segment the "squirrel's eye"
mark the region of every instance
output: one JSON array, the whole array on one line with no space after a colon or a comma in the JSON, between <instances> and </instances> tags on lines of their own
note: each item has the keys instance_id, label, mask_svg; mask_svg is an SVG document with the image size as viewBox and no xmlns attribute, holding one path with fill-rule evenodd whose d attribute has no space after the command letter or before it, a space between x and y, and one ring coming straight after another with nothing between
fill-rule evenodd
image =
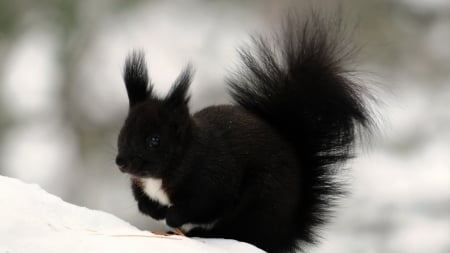
<instances>
[{"instance_id":1,"label":"squirrel's eye","mask_svg":"<svg viewBox=\"0 0 450 253\"><path fill-rule=\"evenodd\" d=\"M149 147L154 148L155 148L159 147L160 143L160 138L156 136L154 136L150 138L149 139L148 143Z\"/></svg>"}]
</instances>

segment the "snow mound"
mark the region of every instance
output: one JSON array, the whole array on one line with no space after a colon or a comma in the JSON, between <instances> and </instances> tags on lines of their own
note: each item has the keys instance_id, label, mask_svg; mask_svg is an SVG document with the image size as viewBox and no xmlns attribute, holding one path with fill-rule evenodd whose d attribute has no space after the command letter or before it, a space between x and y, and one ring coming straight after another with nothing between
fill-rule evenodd
<instances>
[{"instance_id":1,"label":"snow mound","mask_svg":"<svg viewBox=\"0 0 450 253\"><path fill-rule=\"evenodd\" d=\"M263 252L252 245L232 240L191 238L176 236L164 237L140 230L126 222L108 213L92 210L67 203L43 190L39 186L27 184L15 179L0 176L0 252L11 252L18 253L25 252L44 253L55 252L106 252L110 253L121 252L181 252L185 253L192 252L206 252L210 253L231 252Z\"/></svg>"}]
</instances>

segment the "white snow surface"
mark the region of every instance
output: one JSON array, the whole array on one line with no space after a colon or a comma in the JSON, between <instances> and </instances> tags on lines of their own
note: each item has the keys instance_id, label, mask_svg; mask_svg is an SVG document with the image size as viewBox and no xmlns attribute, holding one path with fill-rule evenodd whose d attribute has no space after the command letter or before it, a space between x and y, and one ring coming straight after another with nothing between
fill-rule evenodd
<instances>
[{"instance_id":1,"label":"white snow surface","mask_svg":"<svg viewBox=\"0 0 450 253\"><path fill-rule=\"evenodd\" d=\"M216 253L225 252L237 252L246 253L263 251L249 244L232 240L191 238L179 236L160 236L147 231L143 231L112 215L104 212L89 209L70 204L44 191L37 185L26 184L16 179L0 176L0 253L12 252L16 253L27 252L40 253L63 252L67 253L74 252L106 252L110 253L119 252L143 252L147 253L156 252L201 252Z\"/></svg>"}]
</instances>

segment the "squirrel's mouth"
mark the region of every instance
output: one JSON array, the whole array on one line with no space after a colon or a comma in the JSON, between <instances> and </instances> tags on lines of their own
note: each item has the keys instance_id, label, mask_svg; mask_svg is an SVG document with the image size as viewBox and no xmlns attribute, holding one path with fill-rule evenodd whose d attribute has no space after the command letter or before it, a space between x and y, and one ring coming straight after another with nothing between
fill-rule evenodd
<instances>
[{"instance_id":1,"label":"squirrel's mouth","mask_svg":"<svg viewBox=\"0 0 450 253\"><path fill-rule=\"evenodd\" d=\"M138 169L122 168L119 167L119 170L123 173L129 175L132 180L140 180L152 177L154 177L152 173L150 173L147 171Z\"/></svg>"},{"instance_id":2,"label":"squirrel's mouth","mask_svg":"<svg viewBox=\"0 0 450 253\"><path fill-rule=\"evenodd\" d=\"M126 166L122 165L118 165L119 170L123 173L127 173L128 170L127 170Z\"/></svg>"},{"instance_id":3,"label":"squirrel's mouth","mask_svg":"<svg viewBox=\"0 0 450 253\"><path fill-rule=\"evenodd\" d=\"M139 177L143 178L152 176L148 167L149 163L144 160L135 158L133 159L125 159L120 156L117 156L116 161L117 166L119 170L123 173L128 174L133 177Z\"/></svg>"},{"instance_id":4,"label":"squirrel's mouth","mask_svg":"<svg viewBox=\"0 0 450 253\"><path fill-rule=\"evenodd\" d=\"M145 166L146 165L142 165L140 166L133 166L122 168L119 165L119 170L123 173L128 175L133 180L144 180L150 178L161 178L161 175L158 173L159 171L150 168Z\"/></svg>"}]
</instances>

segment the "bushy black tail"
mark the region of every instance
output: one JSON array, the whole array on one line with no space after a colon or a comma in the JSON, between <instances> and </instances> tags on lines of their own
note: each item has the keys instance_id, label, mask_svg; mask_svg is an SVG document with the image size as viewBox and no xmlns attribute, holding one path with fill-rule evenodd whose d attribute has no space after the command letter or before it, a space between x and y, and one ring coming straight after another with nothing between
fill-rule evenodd
<instances>
[{"instance_id":1,"label":"bushy black tail","mask_svg":"<svg viewBox=\"0 0 450 253\"><path fill-rule=\"evenodd\" d=\"M298 231L297 238L305 242L313 243L316 238L315 228L326 221L327 215L336 198L342 194L342 188L336 177L336 169L338 165L350 158L357 130L360 126L369 127L372 122L365 100L364 90L349 77L350 72L344 66L352 52L352 48L347 44L346 35L339 18L322 18L317 14L312 14L305 21L290 15L281 32L269 39L263 36L253 37L251 47L239 50L244 65L229 82L232 97L237 103L274 126L296 149L301 166L301 197L297 223Z\"/></svg>"}]
</instances>

